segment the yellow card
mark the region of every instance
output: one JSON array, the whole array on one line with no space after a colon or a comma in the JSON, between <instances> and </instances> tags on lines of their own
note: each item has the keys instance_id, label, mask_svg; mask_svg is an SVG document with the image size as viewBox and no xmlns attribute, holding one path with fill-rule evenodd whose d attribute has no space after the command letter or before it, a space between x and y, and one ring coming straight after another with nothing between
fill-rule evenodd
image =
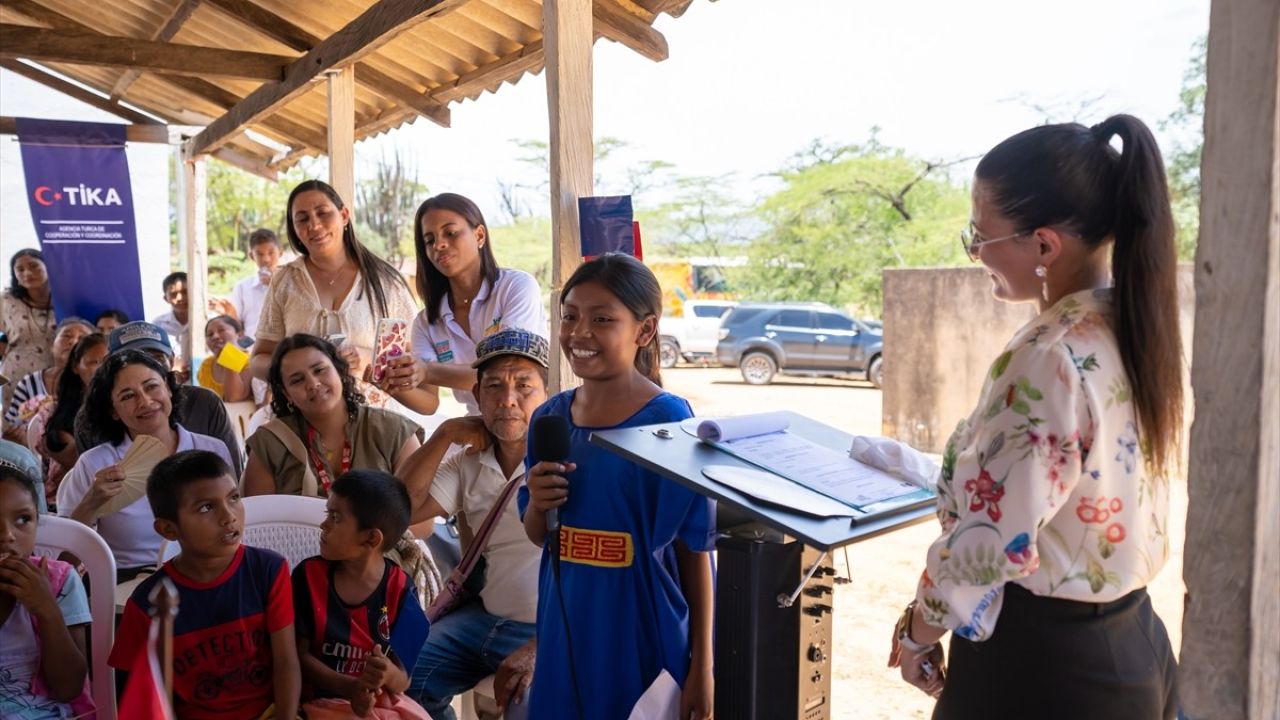
<instances>
[{"instance_id":1,"label":"yellow card","mask_svg":"<svg viewBox=\"0 0 1280 720\"><path fill-rule=\"evenodd\" d=\"M237 373L241 372L248 365L250 357L248 353L233 342L228 342L223 348L216 360L217 364L230 370Z\"/></svg>"}]
</instances>

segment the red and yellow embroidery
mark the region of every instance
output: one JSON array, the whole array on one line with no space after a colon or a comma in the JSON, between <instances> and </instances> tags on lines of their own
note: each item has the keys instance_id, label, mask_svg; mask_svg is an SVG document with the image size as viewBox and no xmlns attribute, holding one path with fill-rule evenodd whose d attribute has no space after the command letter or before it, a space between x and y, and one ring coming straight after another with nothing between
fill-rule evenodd
<instances>
[{"instance_id":1,"label":"red and yellow embroidery","mask_svg":"<svg viewBox=\"0 0 1280 720\"><path fill-rule=\"evenodd\" d=\"M623 568L631 566L634 556L634 547L631 534L623 532L584 529L562 526L560 532L560 554L563 561L572 562L600 567Z\"/></svg>"}]
</instances>

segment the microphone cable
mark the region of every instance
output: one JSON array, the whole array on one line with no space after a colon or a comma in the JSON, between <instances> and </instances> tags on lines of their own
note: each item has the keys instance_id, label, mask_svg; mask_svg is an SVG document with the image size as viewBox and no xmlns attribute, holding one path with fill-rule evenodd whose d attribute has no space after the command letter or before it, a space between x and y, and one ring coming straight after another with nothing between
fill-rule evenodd
<instances>
[{"instance_id":1,"label":"microphone cable","mask_svg":"<svg viewBox=\"0 0 1280 720\"><path fill-rule=\"evenodd\" d=\"M569 671L571 678L577 710L577 719L585 720L581 695L576 668L570 625L562 589L560 569L560 532L558 528L548 533L548 546L551 551L551 560L559 607L565 631L568 654Z\"/></svg>"}]
</instances>

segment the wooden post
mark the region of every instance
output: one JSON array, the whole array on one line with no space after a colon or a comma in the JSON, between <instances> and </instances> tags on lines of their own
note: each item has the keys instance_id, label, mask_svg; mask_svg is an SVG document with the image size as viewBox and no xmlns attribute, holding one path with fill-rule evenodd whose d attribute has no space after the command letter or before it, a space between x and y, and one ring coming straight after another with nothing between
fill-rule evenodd
<instances>
[{"instance_id":1,"label":"wooden post","mask_svg":"<svg viewBox=\"0 0 1280 720\"><path fill-rule=\"evenodd\" d=\"M349 66L327 72L328 108L328 147L330 182L346 205L353 208L356 200L354 186L354 148L355 114L354 101L355 67Z\"/></svg>"},{"instance_id":2,"label":"wooden post","mask_svg":"<svg viewBox=\"0 0 1280 720\"><path fill-rule=\"evenodd\" d=\"M1197 309L1192 374L1196 415L1190 437L1189 496L1184 574L1188 594L1181 653L1180 690L1183 709L1189 718L1269 720L1280 716L1280 511L1280 5L1273 0L1212 0L1208 47L1200 238L1196 258Z\"/></svg>"},{"instance_id":3,"label":"wooden post","mask_svg":"<svg viewBox=\"0 0 1280 720\"><path fill-rule=\"evenodd\" d=\"M165 688L167 701L172 703L173 687L173 634L174 620L178 612L180 599L176 587L169 578L164 577L153 588L149 597L152 622L149 632L149 643L152 647L146 649L147 653L153 650L161 671Z\"/></svg>"},{"instance_id":4,"label":"wooden post","mask_svg":"<svg viewBox=\"0 0 1280 720\"><path fill-rule=\"evenodd\" d=\"M550 392L558 392L578 383L567 360L561 356L558 342L560 290L564 282L581 262L579 224L577 204L579 196L591 196L593 183L592 63L593 23L592 0L543 0L544 39L549 117L550 190L553 244L552 284L550 301L551 343Z\"/></svg>"},{"instance_id":5,"label":"wooden post","mask_svg":"<svg viewBox=\"0 0 1280 720\"><path fill-rule=\"evenodd\" d=\"M204 157L185 157L180 170L184 175L183 191L184 219L183 227L185 239L187 281L187 295L189 314L187 338L182 351L187 370L194 376L196 368L192 364L196 349L203 347L204 330L208 314L207 302L208 295L206 171Z\"/></svg>"}]
</instances>

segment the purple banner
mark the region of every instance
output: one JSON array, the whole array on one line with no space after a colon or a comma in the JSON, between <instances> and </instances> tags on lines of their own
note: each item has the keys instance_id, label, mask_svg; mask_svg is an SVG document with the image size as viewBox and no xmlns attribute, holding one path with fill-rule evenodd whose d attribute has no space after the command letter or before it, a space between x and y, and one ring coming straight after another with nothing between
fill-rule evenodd
<instances>
[{"instance_id":1,"label":"purple banner","mask_svg":"<svg viewBox=\"0 0 1280 720\"><path fill-rule=\"evenodd\" d=\"M579 211L581 252L584 258L588 258L614 252L636 255L636 246L633 216L632 196L600 196L582 197L578 199Z\"/></svg>"},{"instance_id":2,"label":"purple banner","mask_svg":"<svg viewBox=\"0 0 1280 720\"><path fill-rule=\"evenodd\" d=\"M144 318L144 312L134 213L126 152L125 125L44 120L17 118L17 126L32 218L48 271L55 313L59 319L74 315L93 320L101 310L117 308L135 320Z\"/></svg>"}]
</instances>

